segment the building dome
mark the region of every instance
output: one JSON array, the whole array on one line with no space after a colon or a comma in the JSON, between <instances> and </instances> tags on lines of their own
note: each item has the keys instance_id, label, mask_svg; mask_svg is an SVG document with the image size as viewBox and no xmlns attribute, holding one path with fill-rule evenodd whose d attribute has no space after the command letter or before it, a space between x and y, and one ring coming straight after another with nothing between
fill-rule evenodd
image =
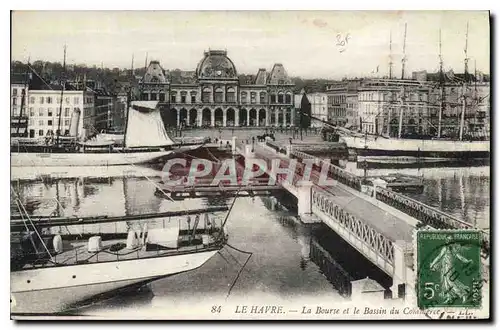
<instances>
[{"instance_id":1,"label":"building dome","mask_svg":"<svg viewBox=\"0 0 500 330\"><path fill-rule=\"evenodd\" d=\"M237 72L235 67L233 63L227 56L227 52L218 50L211 50L204 53L204 57L199 63L196 71L197 77L201 79L237 79Z\"/></svg>"}]
</instances>

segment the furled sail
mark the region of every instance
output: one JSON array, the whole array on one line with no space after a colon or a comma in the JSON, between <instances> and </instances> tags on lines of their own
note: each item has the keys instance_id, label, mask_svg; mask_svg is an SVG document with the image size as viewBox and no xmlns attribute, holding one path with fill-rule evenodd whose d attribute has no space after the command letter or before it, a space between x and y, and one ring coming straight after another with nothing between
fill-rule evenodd
<instances>
[{"instance_id":1,"label":"furled sail","mask_svg":"<svg viewBox=\"0 0 500 330\"><path fill-rule=\"evenodd\" d=\"M163 121L160 115L160 111L158 107L158 101L133 101L129 109L127 121L127 128L125 134L125 147L155 147L173 145L174 143L167 133L165 129Z\"/></svg>"}]
</instances>

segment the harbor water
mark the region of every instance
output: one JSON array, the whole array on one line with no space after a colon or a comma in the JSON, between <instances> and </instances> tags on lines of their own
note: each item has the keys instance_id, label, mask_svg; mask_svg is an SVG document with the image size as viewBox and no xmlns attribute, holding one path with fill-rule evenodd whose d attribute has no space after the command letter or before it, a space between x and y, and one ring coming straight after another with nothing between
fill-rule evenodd
<instances>
[{"instance_id":1,"label":"harbor water","mask_svg":"<svg viewBox=\"0 0 500 330\"><path fill-rule=\"evenodd\" d=\"M391 286L391 279L358 253L327 227L321 224L311 225L300 224L293 207L286 206L286 199L273 197L238 197L225 227L229 235L229 245L198 269L157 280L140 289L119 294L80 308L74 312L84 315L124 315L132 312L146 315L148 311L159 310L165 318L169 318L169 308L189 303L190 299L208 301L256 295L292 302L320 296L331 301L341 301L350 298L350 281L371 277L387 289ZM161 179L160 172L150 168L117 167L104 170L100 173L69 173L60 169L25 177L13 175L11 183L13 190L18 193L28 212L35 221L39 215L82 216L115 216L201 208L206 206L231 205L232 198L215 197L202 199L189 199L174 202L167 197L155 193L156 187ZM487 229L489 222L489 166L477 168L437 169L423 173L425 185L423 193L409 193L411 197L441 209L469 222ZM98 232L117 230L111 223L83 229ZM210 215L211 220L221 223L226 216L226 211ZM18 214L19 210L12 200L11 207L12 214Z\"/></svg>"}]
</instances>

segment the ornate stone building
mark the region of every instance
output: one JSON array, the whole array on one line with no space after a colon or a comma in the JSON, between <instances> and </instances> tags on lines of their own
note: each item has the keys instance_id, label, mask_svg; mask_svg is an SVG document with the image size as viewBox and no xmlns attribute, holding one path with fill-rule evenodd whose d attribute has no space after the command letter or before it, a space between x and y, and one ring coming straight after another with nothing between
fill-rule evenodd
<instances>
[{"instance_id":1,"label":"ornate stone building","mask_svg":"<svg viewBox=\"0 0 500 330\"><path fill-rule=\"evenodd\" d=\"M294 85L288 76L282 64L275 64L269 73L264 69L260 69L255 77L248 79L239 76L234 64L225 51L217 50L207 51L194 72L185 72L179 71L165 72L158 61L151 61L139 86L141 100L160 100L164 119L168 126L220 127L255 126L272 126L279 127L293 126L294 120L293 91Z\"/></svg>"}]
</instances>

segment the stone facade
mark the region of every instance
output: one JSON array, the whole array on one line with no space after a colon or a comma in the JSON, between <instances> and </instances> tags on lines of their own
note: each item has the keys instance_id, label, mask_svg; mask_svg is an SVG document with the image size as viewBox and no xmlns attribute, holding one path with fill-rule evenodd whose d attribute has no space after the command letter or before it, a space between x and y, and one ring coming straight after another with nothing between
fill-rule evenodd
<instances>
[{"instance_id":1,"label":"stone facade","mask_svg":"<svg viewBox=\"0 0 500 330\"><path fill-rule=\"evenodd\" d=\"M365 81L358 90L358 105L359 125L363 133L386 135L393 137L399 136L399 124L401 118L402 120L401 134L406 136L415 134L424 135L433 134L432 127L429 122L430 115L429 96L431 90L431 86L427 84L410 80L404 81L384 79L386 80L375 80Z\"/></svg>"},{"instance_id":2,"label":"stone facade","mask_svg":"<svg viewBox=\"0 0 500 330\"><path fill-rule=\"evenodd\" d=\"M140 100L158 100L162 108L163 116L167 126L216 127L260 126L268 127L272 126L279 127L293 126L294 120L293 90L294 85L288 76L282 64L275 64L270 72L260 68L257 75L250 80L242 80L238 75L236 67L225 51L217 50L207 51L194 72L180 72L166 73L158 61L152 61L147 69L146 73L139 85Z\"/></svg>"}]
</instances>

